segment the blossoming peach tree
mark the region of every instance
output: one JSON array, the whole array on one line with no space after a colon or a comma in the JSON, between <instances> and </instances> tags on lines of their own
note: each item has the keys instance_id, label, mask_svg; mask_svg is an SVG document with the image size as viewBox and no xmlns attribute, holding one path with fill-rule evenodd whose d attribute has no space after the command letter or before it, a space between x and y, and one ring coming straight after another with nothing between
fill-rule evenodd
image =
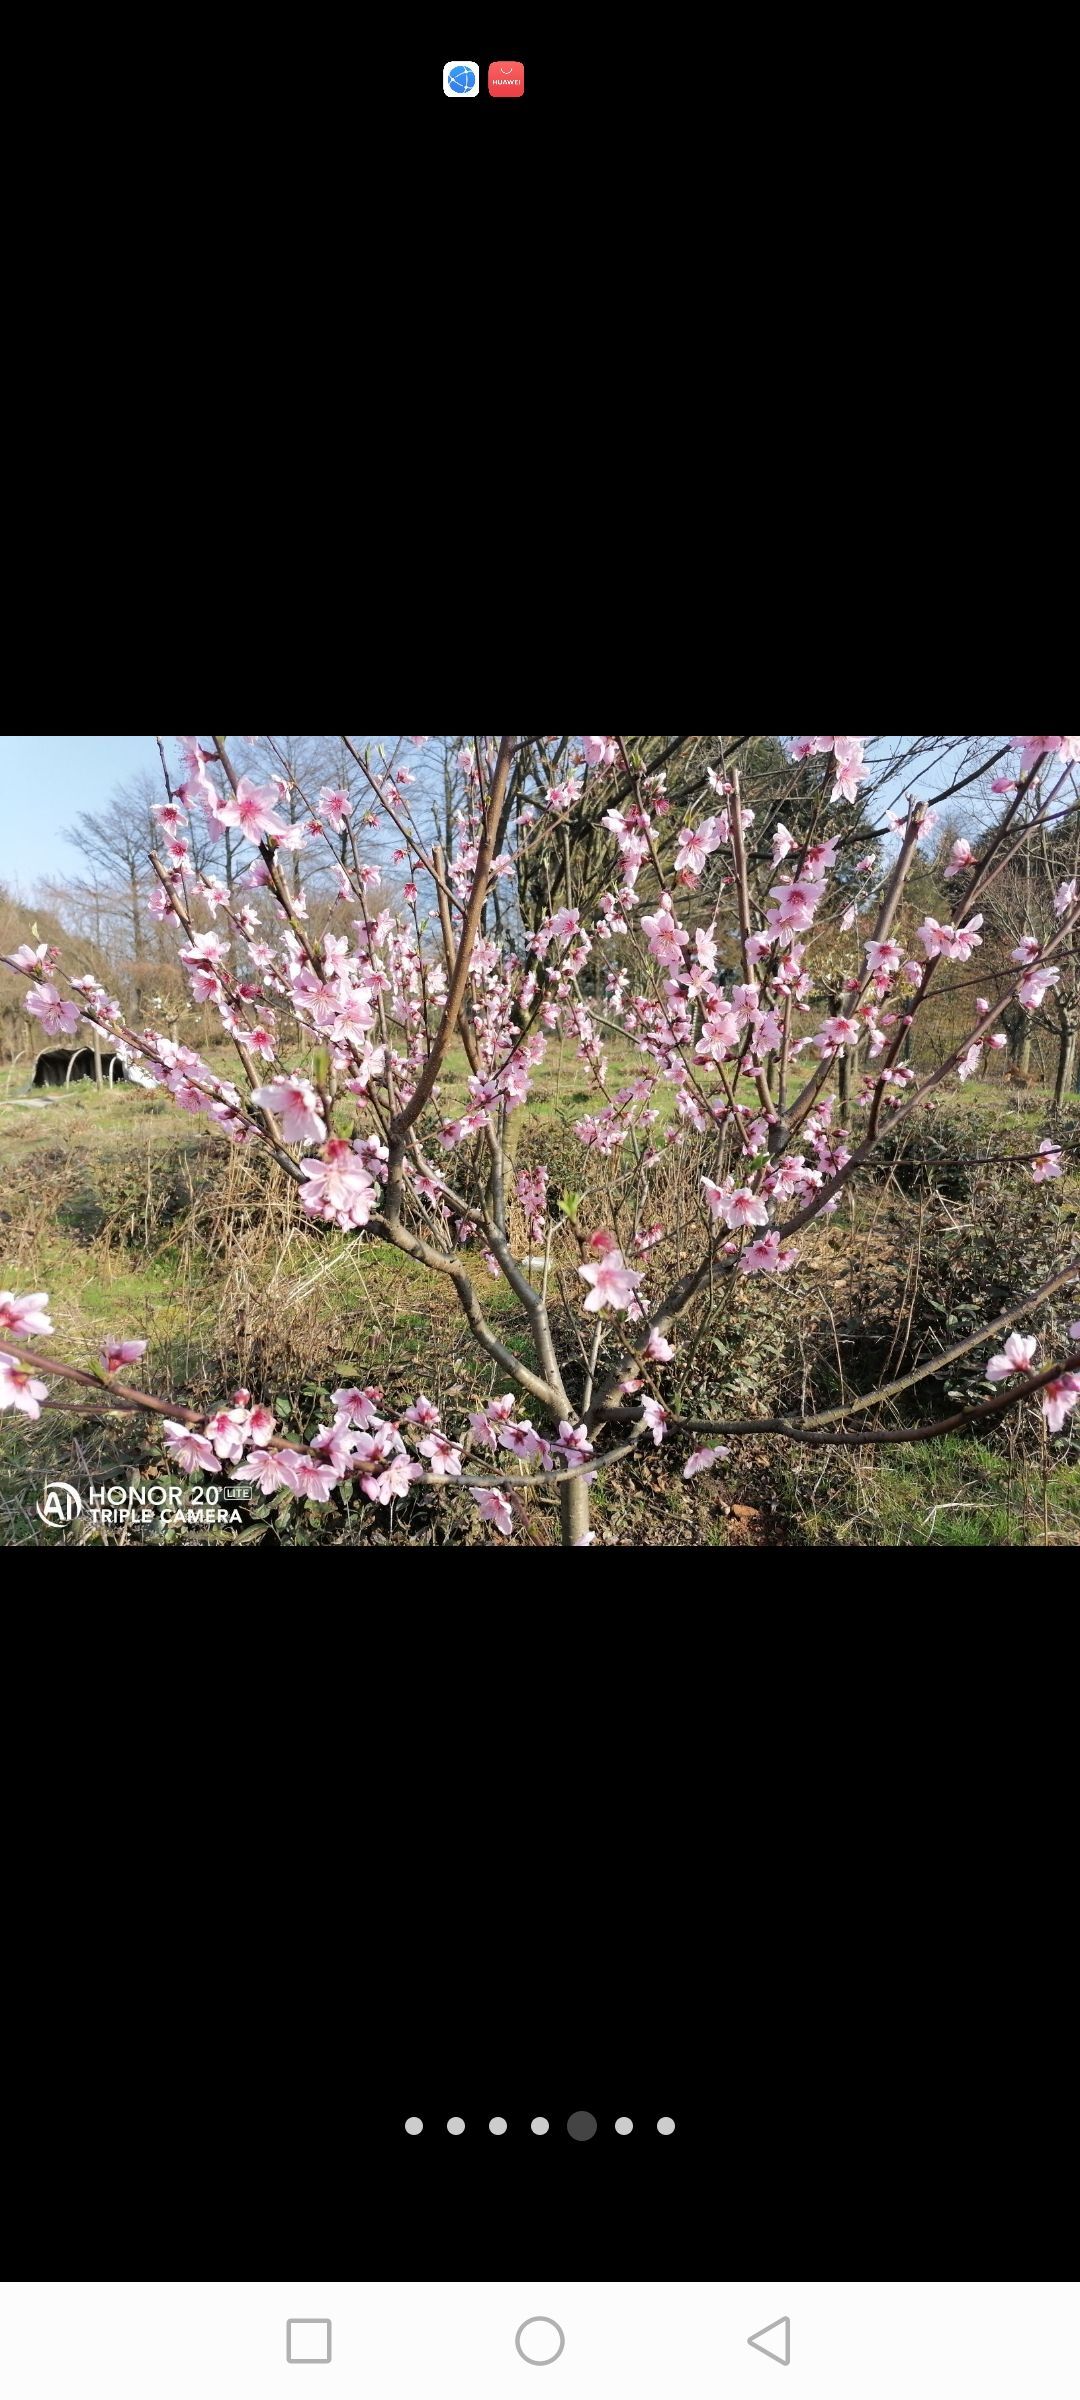
<instances>
[{"instance_id":1,"label":"blossoming peach tree","mask_svg":"<svg viewBox=\"0 0 1080 2400\"><path fill-rule=\"evenodd\" d=\"M824 1415L700 1420L670 1410L663 1395L682 1328L706 1287L713 1302L755 1278L766 1309L773 1278L798 1273L807 1229L834 1209L881 1139L950 1078L967 1079L996 1045L1006 1007L1036 1011L1057 980L1080 916L1076 882L1061 884L1055 932L1014 948L1003 995L971 994L968 1027L947 1060L920 1076L907 1060L908 1037L944 961L974 961L987 893L1026 841L1073 810L1080 736L1009 737L981 771L997 806L976 843L958 838L944 872L957 894L948 924L928 914L908 943L897 938L906 884L932 816L910 793L886 817L898 846L852 902L846 812L858 810L871 774L864 737L798 736L786 753L803 795L800 832L748 806L734 741L676 799L624 737L478 737L461 755L462 801L439 841L422 831L410 773L347 745L361 784L301 796L288 776L251 772L242 750L262 737L182 737L178 775L164 768L154 910L175 929L194 1004L214 1009L237 1063L230 1075L156 1029L131 1024L98 979L64 974L55 948L25 944L6 961L28 979L26 1009L50 1038L99 1028L135 1080L154 1084L234 1144L260 1150L294 1186L299 1210L362 1241L377 1236L451 1286L473 1339L509 1388L449 1428L424 1394L390 1415L377 1384L334 1391L331 1420L296 1440L246 1388L204 1414L139 1389L128 1379L147 1344L118 1339L92 1367L53 1358L47 1294L0 1293L0 1408L64 1407L63 1385L90 1387L101 1409L146 1412L178 1466L325 1503L346 1478L379 1512L420 1481L467 1491L482 1520L508 1537L525 1488L555 1486L565 1543L589 1544L589 1484L646 1442L659 1448L674 1429L695 1439L683 1476L713 1472L739 1434L851 1446L929 1439L1035 1399L1055 1432L1080 1400L1080 1322L1045 1363L1012 1324L1080 1278L1075 1257L1043 1288L913 1375ZM592 1188L554 1206L545 1165L518 1166L512 1133L552 1038L573 1043L597 1097L575 1126ZM867 1423L871 1409L1007 1332L982 1369L991 1392L936 1423ZM666 1227L648 1221L650 1176L673 1143L693 1153L695 1208L681 1226L676 1272L650 1272ZM473 1261L516 1294L530 1331L525 1361L490 1323ZM840 1005L816 1012L810 946L830 931L849 943ZM193 871L191 832L204 824L227 829L241 870L230 884ZM350 930L314 934L301 869L321 863ZM390 827L401 900L374 913L368 899L383 874L364 847L380 823ZM449 1120L439 1099L452 1041L467 1057L469 1105ZM548 1304L552 1257L569 1254L580 1317ZM1038 1184L1061 1176L1061 1148L1047 1140L1025 1166ZM833 1087L841 1061L861 1123L846 1138ZM574 904L570 835L580 823L581 893L603 890ZM529 889L548 893L535 922L512 899ZM609 1091L610 1066L630 1054L631 1079Z\"/></svg>"}]
</instances>

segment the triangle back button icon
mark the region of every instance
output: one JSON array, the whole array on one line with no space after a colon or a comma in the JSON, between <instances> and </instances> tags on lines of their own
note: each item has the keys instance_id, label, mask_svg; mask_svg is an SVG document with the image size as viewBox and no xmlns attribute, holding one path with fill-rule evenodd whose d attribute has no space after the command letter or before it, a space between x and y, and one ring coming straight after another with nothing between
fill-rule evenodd
<instances>
[{"instance_id":1,"label":"triangle back button icon","mask_svg":"<svg viewBox=\"0 0 1080 2400\"><path fill-rule=\"evenodd\" d=\"M756 2348L776 2362L786 2366L790 2365L790 2317L784 2316L748 2338L748 2345ZM769 2335L774 2337L773 2341L767 2340Z\"/></svg>"}]
</instances>

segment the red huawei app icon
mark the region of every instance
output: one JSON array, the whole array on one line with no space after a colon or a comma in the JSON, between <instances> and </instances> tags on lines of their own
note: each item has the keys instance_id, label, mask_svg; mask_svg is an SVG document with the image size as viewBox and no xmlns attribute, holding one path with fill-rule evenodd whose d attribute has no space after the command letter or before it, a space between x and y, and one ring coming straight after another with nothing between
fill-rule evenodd
<instances>
[{"instance_id":1,"label":"red huawei app icon","mask_svg":"<svg viewBox=\"0 0 1080 2400\"><path fill-rule=\"evenodd\" d=\"M522 62L499 61L491 63L488 70L488 91L490 96L498 97L524 96L524 67Z\"/></svg>"}]
</instances>

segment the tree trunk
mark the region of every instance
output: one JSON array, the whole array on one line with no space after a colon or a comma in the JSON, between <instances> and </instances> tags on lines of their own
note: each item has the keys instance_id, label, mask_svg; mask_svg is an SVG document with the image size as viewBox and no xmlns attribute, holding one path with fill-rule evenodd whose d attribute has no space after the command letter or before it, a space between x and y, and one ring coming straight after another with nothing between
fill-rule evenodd
<instances>
[{"instance_id":1,"label":"tree trunk","mask_svg":"<svg viewBox=\"0 0 1080 2400\"><path fill-rule=\"evenodd\" d=\"M589 1487L584 1475L579 1475L559 1485L562 1546L572 1546L590 1530Z\"/></svg>"},{"instance_id":2,"label":"tree trunk","mask_svg":"<svg viewBox=\"0 0 1080 2400\"><path fill-rule=\"evenodd\" d=\"M129 869L132 926L135 1006L137 1015L142 1016L144 1006L142 989L139 974L139 965L142 955L143 941L137 875L134 862Z\"/></svg>"},{"instance_id":3,"label":"tree trunk","mask_svg":"<svg viewBox=\"0 0 1080 2400\"><path fill-rule=\"evenodd\" d=\"M1070 1026L1058 1031L1058 1060L1052 1107L1054 1112L1059 1112L1072 1088L1076 1063L1077 1040L1075 1027Z\"/></svg>"},{"instance_id":4,"label":"tree trunk","mask_svg":"<svg viewBox=\"0 0 1080 2400\"><path fill-rule=\"evenodd\" d=\"M846 1129L850 1121L852 1070L852 1051L845 1047L840 1056L838 1075L839 1099L838 1120L840 1125Z\"/></svg>"},{"instance_id":5,"label":"tree trunk","mask_svg":"<svg viewBox=\"0 0 1080 2400\"><path fill-rule=\"evenodd\" d=\"M1020 1074L1026 1075L1030 1072L1031 1054L1031 1032L1029 1022L1018 1032L1013 1058L1013 1065Z\"/></svg>"}]
</instances>

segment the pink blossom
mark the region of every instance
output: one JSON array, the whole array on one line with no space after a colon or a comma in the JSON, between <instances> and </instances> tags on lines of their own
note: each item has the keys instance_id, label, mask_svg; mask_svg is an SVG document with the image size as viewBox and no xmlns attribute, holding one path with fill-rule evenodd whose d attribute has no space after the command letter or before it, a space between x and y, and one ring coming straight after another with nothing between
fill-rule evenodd
<instances>
[{"instance_id":1,"label":"pink blossom","mask_svg":"<svg viewBox=\"0 0 1080 2400\"><path fill-rule=\"evenodd\" d=\"M266 1025L260 1025L252 1029L237 1027L236 1037L243 1047L247 1049L260 1059L271 1064L276 1054L276 1047L272 1033Z\"/></svg>"},{"instance_id":2,"label":"pink blossom","mask_svg":"<svg viewBox=\"0 0 1080 2400\"><path fill-rule=\"evenodd\" d=\"M1018 987L1017 998L1022 1006L1029 1011L1038 1010L1050 987L1060 979L1060 968L1042 966L1028 971Z\"/></svg>"},{"instance_id":3,"label":"pink blossom","mask_svg":"<svg viewBox=\"0 0 1080 2400\"><path fill-rule=\"evenodd\" d=\"M721 1202L719 1214L731 1230L735 1231L768 1224L768 1209L760 1196L745 1186L725 1194Z\"/></svg>"},{"instance_id":4,"label":"pink blossom","mask_svg":"<svg viewBox=\"0 0 1080 2400\"><path fill-rule=\"evenodd\" d=\"M380 1506L387 1506L396 1498L405 1498L411 1483L421 1478L423 1471L418 1462L396 1455L378 1477L362 1478L362 1487L367 1497Z\"/></svg>"},{"instance_id":5,"label":"pink blossom","mask_svg":"<svg viewBox=\"0 0 1080 2400\"><path fill-rule=\"evenodd\" d=\"M822 883L835 865L838 848L837 840L832 838L812 845L808 848L803 864L800 880L804 883Z\"/></svg>"},{"instance_id":6,"label":"pink blossom","mask_svg":"<svg viewBox=\"0 0 1080 2400\"><path fill-rule=\"evenodd\" d=\"M659 1447L664 1438L669 1417L669 1413L657 1399L647 1398L642 1405L642 1416L651 1433L654 1444Z\"/></svg>"},{"instance_id":7,"label":"pink blossom","mask_svg":"<svg viewBox=\"0 0 1080 2400\"><path fill-rule=\"evenodd\" d=\"M278 786L257 787L246 775L240 779L235 795L217 806L214 812L220 824L238 827L249 841L256 844L266 835L280 835L289 830L276 812L281 796Z\"/></svg>"},{"instance_id":8,"label":"pink blossom","mask_svg":"<svg viewBox=\"0 0 1080 2400\"><path fill-rule=\"evenodd\" d=\"M903 954L899 946L890 940L881 942L867 941L864 946L869 968L875 974L888 976L896 972L902 964Z\"/></svg>"},{"instance_id":9,"label":"pink blossom","mask_svg":"<svg viewBox=\"0 0 1080 2400\"><path fill-rule=\"evenodd\" d=\"M1023 1337L1013 1333L1005 1343L1003 1351L990 1359L986 1371L986 1379L994 1383L1002 1381L1015 1374L1028 1372L1038 1344L1037 1337Z\"/></svg>"},{"instance_id":10,"label":"pink blossom","mask_svg":"<svg viewBox=\"0 0 1080 2400\"><path fill-rule=\"evenodd\" d=\"M244 1453L247 1424L247 1412L242 1409L221 1409L208 1419L205 1428L206 1438L218 1458L224 1461L239 1461Z\"/></svg>"},{"instance_id":11,"label":"pink blossom","mask_svg":"<svg viewBox=\"0 0 1080 2400\"><path fill-rule=\"evenodd\" d=\"M210 1442L202 1435L178 1422L165 1419L163 1425L166 1448L188 1474L193 1474L198 1470L216 1472L218 1461Z\"/></svg>"},{"instance_id":12,"label":"pink blossom","mask_svg":"<svg viewBox=\"0 0 1080 2400\"><path fill-rule=\"evenodd\" d=\"M327 1447L333 1456L335 1446L343 1456L347 1448L349 1456L365 1467L381 1467L398 1455L405 1456L404 1445L396 1427L389 1423L379 1422L371 1432L351 1433L338 1422L313 1447Z\"/></svg>"},{"instance_id":13,"label":"pink blossom","mask_svg":"<svg viewBox=\"0 0 1080 2400\"><path fill-rule=\"evenodd\" d=\"M28 944L21 944L5 961L20 970L28 973L35 974L44 967L50 956L49 945L43 943L35 948Z\"/></svg>"},{"instance_id":14,"label":"pink blossom","mask_svg":"<svg viewBox=\"0 0 1080 2400\"><path fill-rule=\"evenodd\" d=\"M317 812L321 820L339 831L351 815L352 802L347 791L340 789L324 788L319 795Z\"/></svg>"},{"instance_id":15,"label":"pink blossom","mask_svg":"<svg viewBox=\"0 0 1080 2400\"><path fill-rule=\"evenodd\" d=\"M832 1054L846 1047L856 1047L859 1041L861 1028L856 1020L840 1015L825 1020L817 1043Z\"/></svg>"},{"instance_id":16,"label":"pink blossom","mask_svg":"<svg viewBox=\"0 0 1080 2400\"><path fill-rule=\"evenodd\" d=\"M793 1249L782 1249L780 1232L773 1228L742 1255L741 1266L744 1273L767 1272L787 1272L796 1262L798 1253Z\"/></svg>"},{"instance_id":17,"label":"pink blossom","mask_svg":"<svg viewBox=\"0 0 1080 2400\"><path fill-rule=\"evenodd\" d=\"M1062 1177L1063 1171L1061 1163L1062 1151L1048 1140L1044 1140L1040 1145L1040 1155L1032 1164L1032 1179L1037 1184Z\"/></svg>"},{"instance_id":18,"label":"pink blossom","mask_svg":"<svg viewBox=\"0 0 1080 2400\"><path fill-rule=\"evenodd\" d=\"M770 896L778 902L777 909L768 912L768 924L781 929L790 927L796 931L808 931L823 895L823 887L814 878L804 875L797 881L787 882L771 888Z\"/></svg>"},{"instance_id":19,"label":"pink blossom","mask_svg":"<svg viewBox=\"0 0 1080 2400\"><path fill-rule=\"evenodd\" d=\"M110 1374L115 1373L121 1366L134 1363L144 1355L148 1347L147 1341L131 1340L123 1341L109 1340L106 1344L101 1356L101 1362L105 1371Z\"/></svg>"},{"instance_id":20,"label":"pink blossom","mask_svg":"<svg viewBox=\"0 0 1080 2400\"><path fill-rule=\"evenodd\" d=\"M375 1404L384 1396L378 1387L369 1387L362 1390L355 1387L344 1387L331 1394L331 1400L338 1414L349 1424L365 1429L378 1422Z\"/></svg>"},{"instance_id":21,"label":"pink blossom","mask_svg":"<svg viewBox=\"0 0 1080 2400\"><path fill-rule=\"evenodd\" d=\"M17 1359L5 1352L0 1352L0 1409L13 1408L35 1420L41 1415L40 1402L48 1397L48 1386L21 1365Z\"/></svg>"},{"instance_id":22,"label":"pink blossom","mask_svg":"<svg viewBox=\"0 0 1080 2400\"><path fill-rule=\"evenodd\" d=\"M265 1447L256 1447L244 1462L233 1470L233 1480L240 1482L257 1482L264 1496L268 1496L285 1487L295 1492L297 1486L291 1461L299 1454L285 1450L271 1450Z\"/></svg>"},{"instance_id":23,"label":"pink blossom","mask_svg":"<svg viewBox=\"0 0 1080 2400\"><path fill-rule=\"evenodd\" d=\"M460 1477L462 1463L459 1449L442 1434L435 1432L419 1443L420 1453L431 1461L431 1473L438 1479Z\"/></svg>"},{"instance_id":24,"label":"pink blossom","mask_svg":"<svg viewBox=\"0 0 1080 2400\"><path fill-rule=\"evenodd\" d=\"M657 1363L669 1363L675 1355L673 1346L658 1332L654 1329L642 1354L645 1359Z\"/></svg>"},{"instance_id":25,"label":"pink blossom","mask_svg":"<svg viewBox=\"0 0 1080 2400\"><path fill-rule=\"evenodd\" d=\"M377 1188L371 1176L360 1162L351 1144L339 1138L327 1143L321 1159L306 1158L300 1163L305 1182L300 1195L301 1206L310 1214L346 1230L363 1227L368 1223L378 1198Z\"/></svg>"},{"instance_id":26,"label":"pink blossom","mask_svg":"<svg viewBox=\"0 0 1080 2400\"><path fill-rule=\"evenodd\" d=\"M829 736L802 736L794 738L792 746L792 758L799 760L817 754L825 755L832 751L836 743L843 737Z\"/></svg>"},{"instance_id":27,"label":"pink blossom","mask_svg":"<svg viewBox=\"0 0 1080 2400\"><path fill-rule=\"evenodd\" d=\"M952 880L968 869L974 863L975 853L970 843L961 838L953 842L948 863L944 871L944 880Z\"/></svg>"},{"instance_id":28,"label":"pink blossom","mask_svg":"<svg viewBox=\"0 0 1080 2400\"><path fill-rule=\"evenodd\" d=\"M724 1445L713 1448L704 1447L696 1449L687 1460L683 1470L683 1479L688 1480L700 1473L709 1470L720 1460L730 1456L730 1449Z\"/></svg>"},{"instance_id":29,"label":"pink blossom","mask_svg":"<svg viewBox=\"0 0 1080 2400\"><path fill-rule=\"evenodd\" d=\"M869 769L865 766L863 744L855 737L837 737L835 744L837 772L831 796L834 802L841 800L854 803L858 797L859 785L868 779Z\"/></svg>"},{"instance_id":30,"label":"pink blossom","mask_svg":"<svg viewBox=\"0 0 1080 2400\"><path fill-rule=\"evenodd\" d=\"M966 963L975 947L982 946L982 938L977 929L984 922L981 914L968 920L967 924L954 932L948 947L947 955L952 959Z\"/></svg>"},{"instance_id":31,"label":"pink blossom","mask_svg":"<svg viewBox=\"0 0 1080 2400\"><path fill-rule=\"evenodd\" d=\"M374 1455L381 1461L388 1454L385 1435L377 1442L352 1430L337 1417L332 1425L321 1427L309 1443L311 1452L325 1455L338 1472L345 1475L352 1471L352 1462L361 1455L368 1464Z\"/></svg>"},{"instance_id":32,"label":"pink blossom","mask_svg":"<svg viewBox=\"0 0 1080 2400\"><path fill-rule=\"evenodd\" d=\"M592 1287L584 1304L586 1313L609 1307L618 1310L627 1310L644 1278L641 1273L627 1267L621 1251L614 1247L597 1264L578 1267L578 1274Z\"/></svg>"},{"instance_id":33,"label":"pink blossom","mask_svg":"<svg viewBox=\"0 0 1080 2400\"><path fill-rule=\"evenodd\" d=\"M1064 738L1060 736L1025 736L1023 737L1010 737L1012 746L1022 748L1021 774L1025 776L1044 754L1056 752L1060 747Z\"/></svg>"},{"instance_id":34,"label":"pink blossom","mask_svg":"<svg viewBox=\"0 0 1080 2400\"><path fill-rule=\"evenodd\" d=\"M616 756L617 745L615 737L600 737L588 736L582 738L584 754L587 765L592 769L605 768L612 764Z\"/></svg>"},{"instance_id":35,"label":"pink blossom","mask_svg":"<svg viewBox=\"0 0 1080 2400\"><path fill-rule=\"evenodd\" d=\"M559 1423L559 1447L567 1453L568 1458L587 1458L593 1456L593 1446L590 1442L583 1426L572 1426L565 1420Z\"/></svg>"},{"instance_id":36,"label":"pink blossom","mask_svg":"<svg viewBox=\"0 0 1080 2400\"><path fill-rule=\"evenodd\" d=\"M642 928L648 939L651 952L658 963L680 968L682 950L689 942L689 934L678 925L672 911L669 895L662 894L658 911L654 916L641 918Z\"/></svg>"},{"instance_id":37,"label":"pink blossom","mask_svg":"<svg viewBox=\"0 0 1080 2400\"><path fill-rule=\"evenodd\" d=\"M1072 879L1059 885L1053 894L1053 907L1055 916L1061 916L1074 906L1077 896L1077 879Z\"/></svg>"},{"instance_id":38,"label":"pink blossom","mask_svg":"<svg viewBox=\"0 0 1080 2400\"><path fill-rule=\"evenodd\" d=\"M48 1304L48 1295L45 1291L18 1295L11 1291L0 1291L0 1330L15 1338L51 1334L55 1329L52 1321L45 1312Z\"/></svg>"},{"instance_id":39,"label":"pink blossom","mask_svg":"<svg viewBox=\"0 0 1080 2400\"><path fill-rule=\"evenodd\" d=\"M1080 1376L1069 1371L1042 1388L1040 1396L1042 1408L1050 1430L1055 1433L1061 1430L1067 1417L1080 1401Z\"/></svg>"},{"instance_id":40,"label":"pink blossom","mask_svg":"<svg viewBox=\"0 0 1080 2400\"><path fill-rule=\"evenodd\" d=\"M696 827L685 826L679 836L679 844L675 863L677 872L691 871L699 874L710 855L721 847L721 838L716 818L709 818Z\"/></svg>"},{"instance_id":41,"label":"pink blossom","mask_svg":"<svg viewBox=\"0 0 1080 2400\"><path fill-rule=\"evenodd\" d=\"M424 1395L420 1395L416 1402L405 1412L401 1422L417 1424L427 1429L438 1427L440 1420L440 1411Z\"/></svg>"},{"instance_id":42,"label":"pink blossom","mask_svg":"<svg viewBox=\"0 0 1080 2400\"><path fill-rule=\"evenodd\" d=\"M51 983L40 983L26 995L25 1008L38 1019L44 1031L57 1035L72 1035L77 1031L80 1021L80 1011L76 1005L62 1000L56 988Z\"/></svg>"},{"instance_id":43,"label":"pink blossom","mask_svg":"<svg viewBox=\"0 0 1080 2400\"><path fill-rule=\"evenodd\" d=\"M253 1092L252 1101L282 1119L282 1133L286 1143L321 1142L326 1140L326 1127L317 1093L309 1081L298 1074L287 1078L277 1078L270 1084Z\"/></svg>"},{"instance_id":44,"label":"pink blossom","mask_svg":"<svg viewBox=\"0 0 1080 2400\"><path fill-rule=\"evenodd\" d=\"M327 1500L342 1478L340 1473L331 1462L319 1463L314 1458L295 1452L295 1464L292 1469L293 1487L299 1497L304 1497L321 1502Z\"/></svg>"},{"instance_id":45,"label":"pink blossom","mask_svg":"<svg viewBox=\"0 0 1080 2400\"><path fill-rule=\"evenodd\" d=\"M512 1455L523 1459L535 1455L539 1439L530 1421L524 1420L520 1422L500 1422L498 1429L498 1444Z\"/></svg>"},{"instance_id":46,"label":"pink blossom","mask_svg":"<svg viewBox=\"0 0 1080 2400\"><path fill-rule=\"evenodd\" d=\"M722 1065L739 1038L738 1020L731 1010L711 1005L700 1038L695 1048L694 1057Z\"/></svg>"},{"instance_id":47,"label":"pink blossom","mask_svg":"<svg viewBox=\"0 0 1080 2400\"><path fill-rule=\"evenodd\" d=\"M510 1535L513 1530L513 1518L509 1502L504 1493L495 1489L477 1486L472 1489L472 1496L482 1520L492 1523L501 1534Z\"/></svg>"}]
</instances>

